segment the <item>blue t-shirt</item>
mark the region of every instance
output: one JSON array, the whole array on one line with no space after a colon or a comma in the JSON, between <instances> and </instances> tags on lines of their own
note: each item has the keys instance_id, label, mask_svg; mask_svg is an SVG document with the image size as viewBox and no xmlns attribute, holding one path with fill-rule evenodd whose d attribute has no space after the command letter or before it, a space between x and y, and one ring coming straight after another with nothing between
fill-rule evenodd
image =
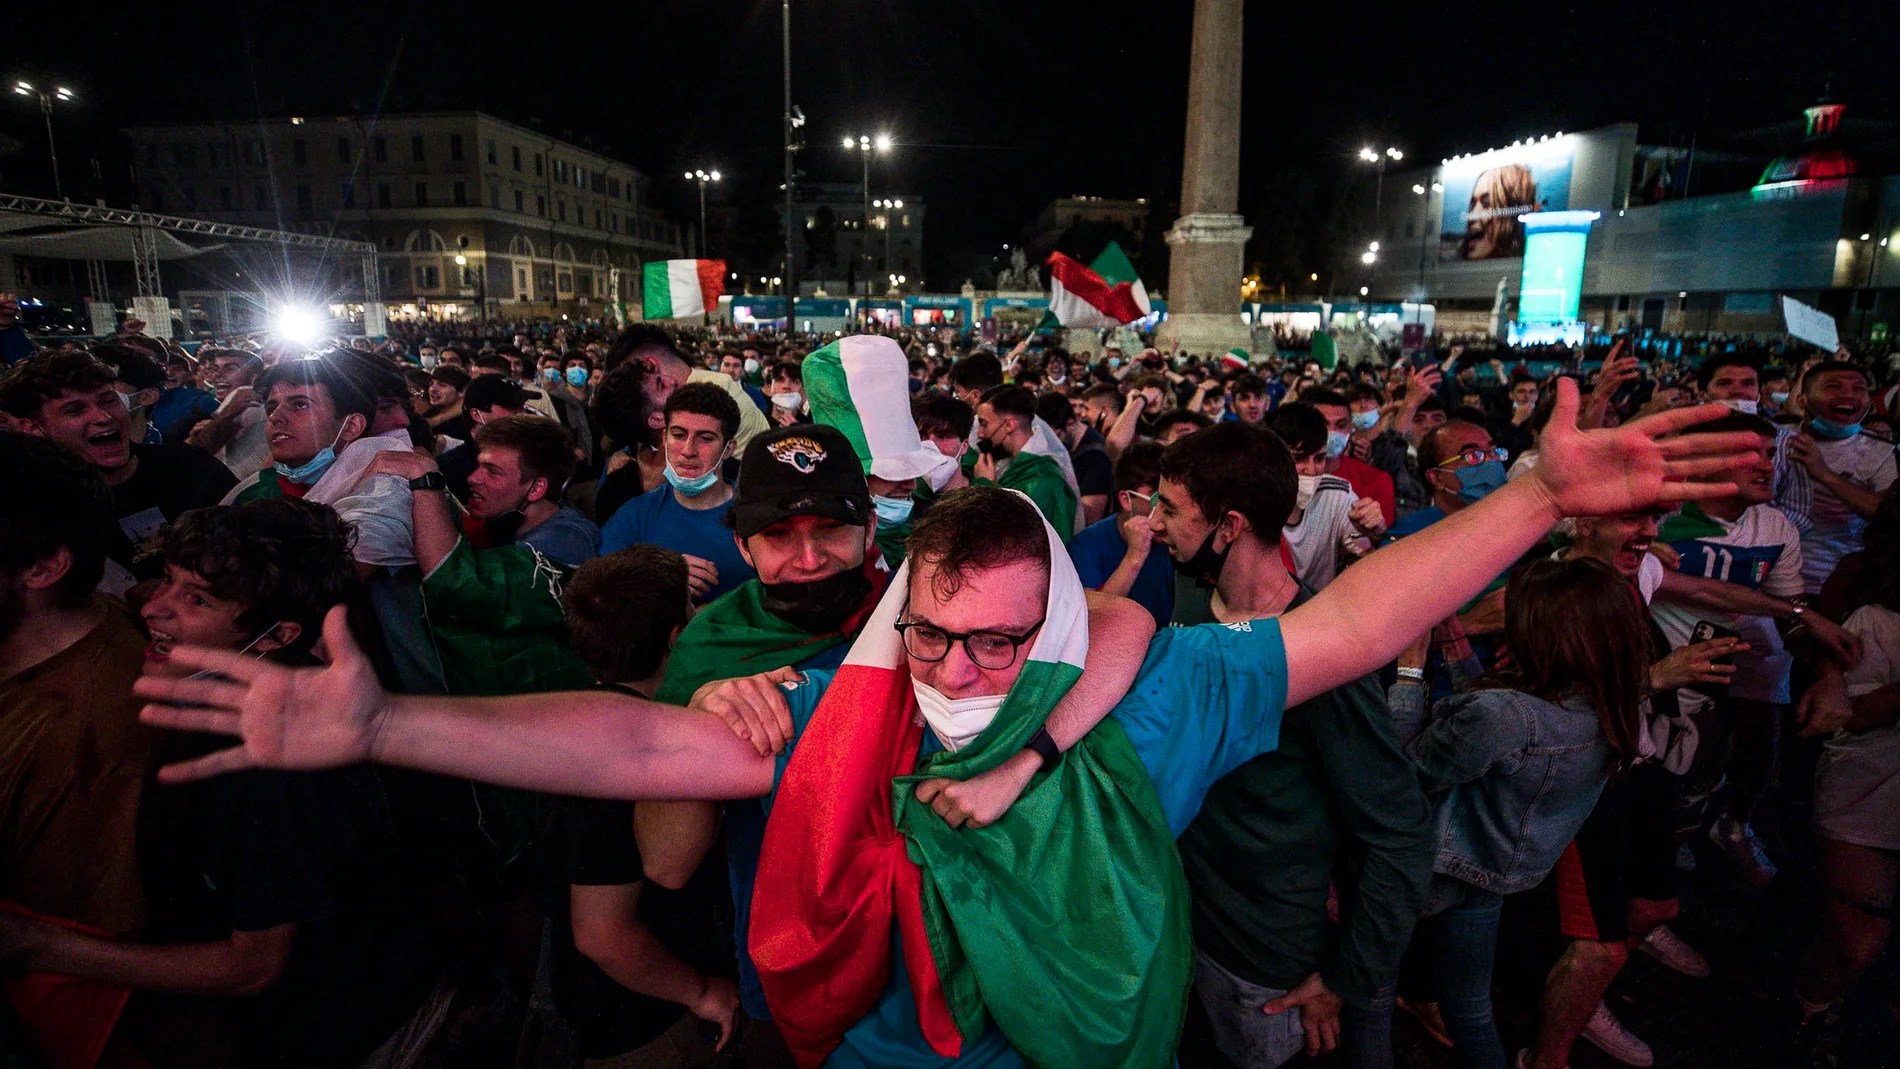
<instances>
[{"instance_id":1,"label":"blue t-shirt","mask_svg":"<svg viewBox=\"0 0 1900 1069\"><path fill-rule=\"evenodd\" d=\"M1082 584L1086 589L1099 589L1118 568L1127 550L1127 545L1115 517L1111 515L1089 526L1075 535L1067 547ZM1130 598L1151 612L1158 628L1165 628L1172 614L1173 604L1173 570L1165 547L1154 545L1151 549L1129 592Z\"/></svg>"},{"instance_id":2,"label":"blue t-shirt","mask_svg":"<svg viewBox=\"0 0 1900 1069\"><path fill-rule=\"evenodd\" d=\"M704 604L755 577L756 573L745 561L723 520L733 501L708 509L692 510L679 503L670 485L662 485L626 502L602 528L601 551L604 555L638 544L651 544L711 561L717 570L719 582L698 602Z\"/></svg>"},{"instance_id":3,"label":"blue t-shirt","mask_svg":"<svg viewBox=\"0 0 1900 1069\"><path fill-rule=\"evenodd\" d=\"M600 532L596 525L572 506L563 506L539 525L518 537L517 541L533 548L544 556L576 568L597 556Z\"/></svg>"},{"instance_id":4,"label":"blue t-shirt","mask_svg":"<svg viewBox=\"0 0 1900 1069\"><path fill-rule=\"evenodd\" d=\"M1246 761L1275 748L1286 696L1286 660L1278 620L1170 628L1155 634L1133 686L1110 713L1121 725L1149 775L1172 834L1179 836L1195 817L1214 782ZM892 973L875 1007L849 1030L826 1064L837 1069L934 1069L938 1067L1023 1067L1027 1065L995 1027L964 1047L962 1056L953 1060L936 1055L922 1035L902 953L893 927ZM794 737L778 757L773 791L833 675L829 672L809 671L802 683L788 687L787 700L794 723ZM920 751L924 756L942 749L934 734L926 729ZM763 799L768 814L773 796Z\"/></svg>"},{"instance_id":5,"label":"blue t-shirt","mask_svg":"<svg viewBox=\"0 0 1900 1069\"><path fill-rule=\"evenodd\" d=\"M182 421L207 418L217 410L219 403L214 395L207 391L193 387L165 388L148 416L148 424L164 435L172 434Z\"/></svg>"},{"instance_id":6,"label":"blue t-shirt","mask_svg":"<svg viewBox=\"0 0 1900 1069\"><path fill-rule=\"evenodd\" d=\"M1416 510L1402 518L1389 529L1389 536L1395 538L1402 537L1415 533L1448 517L1441 507L1434 505Z\"/></svg>"}]
</instances>

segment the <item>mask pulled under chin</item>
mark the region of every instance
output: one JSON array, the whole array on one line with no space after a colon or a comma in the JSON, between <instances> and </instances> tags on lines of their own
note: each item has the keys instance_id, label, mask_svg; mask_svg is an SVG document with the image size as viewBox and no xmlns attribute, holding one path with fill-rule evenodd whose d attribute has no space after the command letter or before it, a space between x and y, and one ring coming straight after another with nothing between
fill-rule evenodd
<instances>
[{"instance_id":1,"label":"mask pulled under chin","mask_svg":"<svg viewBox=\"0 0 1900 1069\"><path fill-rule=\"evenodd\" d=\"M1320 477L1316 475L1299 475L1298 480L1298 488L1296 496L1296 511L1304 511L1310 503L1318 488Z\"/></svg>"},{"instance_id":2,"label":"mask pulled under chin","mask_svg":"<svg viewBox=\"0 0 1900 1069\"><path fill-rule=\"evenodd\" d=\"M861 607L874 585L862 568L853 568L816 580L804 582L765 583L762 604L765 609L789 623L813 635L839 631L846 620Z\"/></svg>"},{"instance_id":3,"label":"mask pulled under chin","mask_svg":"<svg viewBox=\"0 0 1900 1069\"><path fill-rule=\"evenodd\" d=\"M1231 548L1216 551L1213 547L1218 529L1210 531L1196 552L1186 560L1170 558L1176 572L1196 582L1199 587L1210 589L1214 588Z\"/></svg>"},{"instance_id":4,"label":"mask pulled under chin","mask_svg":"<svg viewBox=\"0 0 1900 1069\"><path fill-rule=\"evenodd\" d=\"M1006 698L1005 694L952 699L914 677L912 683L919 711L926 724L949 752L957 752L976 739L992 723Z\"/></svg>"},{"instance_id":5,"label":"mask pulled under chin","mask_svg":"<svg viewBox=\"0 0 1900 1069\"><path fill-rule=\"evenodd\" d=\"M1758 401L1735 398L1736 399L1723 399L1720 403L1734 411L1740 413L1753 415L1758 414Z\"/></svg>"}]
</instances>

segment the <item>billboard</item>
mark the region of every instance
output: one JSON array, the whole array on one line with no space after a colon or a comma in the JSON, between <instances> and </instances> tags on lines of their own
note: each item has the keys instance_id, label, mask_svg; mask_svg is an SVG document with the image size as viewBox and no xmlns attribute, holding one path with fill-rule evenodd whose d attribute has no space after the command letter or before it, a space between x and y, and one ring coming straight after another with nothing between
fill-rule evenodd
<instances>
[{"instance_id":1,"label":"billboard","mask_svg":"<svg viewBox=\"0 0 1900 1069\"><path fill-rule=\"evenodd\" d=\"M1600 215L1593 211L1566 211L1527 214L1520 219L1525 241L1517 320L1521 324L1558 324L1575 322L1578 318L1586 250L1591 225Z\"/></svg>"},{"instance_id":2,"label":"billboard","mask_svg":"<svg viewBox=\"0 0 1900 1069\"><path fill-rule=\"evenodd\" d=\"M1449 261L1520 257L1524 253L1524 233L1518 217L1532 212L1568 209L1576 147L1572 138L1560 136L1444 161L1440 173L1443 189L1439 259Z\"/></svg>"}]
</instances>

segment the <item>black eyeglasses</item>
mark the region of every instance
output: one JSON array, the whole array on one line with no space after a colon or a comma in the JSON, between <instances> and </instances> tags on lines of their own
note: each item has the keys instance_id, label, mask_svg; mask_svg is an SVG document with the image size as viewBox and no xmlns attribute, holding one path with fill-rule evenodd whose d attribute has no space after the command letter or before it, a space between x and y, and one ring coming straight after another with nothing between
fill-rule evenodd
<instances>
[{"instance_id":1,"label":"black eyeglasses","mask_svg":"<svg viewBox=\"0 0 1900 1069\"><path fill-rule=\"evenodd\" d=\"M1020 636L983 630L961 633L949 631L925 622L897 622L893 628L899 632L908 655L920 661L930 663L942 661L948 654L953 643L962 642L966 653L977 666L989 670L1000 670L1010 668L1017 658L1020 647L1033 638L1043 624L1039 621L1028 632Z\"/></svg>"}]
</instances>

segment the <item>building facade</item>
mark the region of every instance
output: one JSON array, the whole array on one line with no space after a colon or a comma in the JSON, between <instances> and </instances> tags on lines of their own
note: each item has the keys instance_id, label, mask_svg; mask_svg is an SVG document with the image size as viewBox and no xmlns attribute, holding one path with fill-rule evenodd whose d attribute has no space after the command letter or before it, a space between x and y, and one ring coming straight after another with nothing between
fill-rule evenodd
<instances>
[{"instance_id":1,"label":"building facade","mask_svg":"<svg viewBox=\"0 0 1900 1069\"><path fill-rule=\"evenodd\" d=\"M1808 108L1803 124L1790 124L1778 147L1756 137L1757 153L1700 150L1642 145L1635 124L1619 124L1581 133L1559 133L1442 161L1439 167L1386 174L1372 262L1341 291L1367 286L1373 301L1425 301L1437 306L1440 324L1510 321L1520 303L1525 241L1518 214L1562 211L1592 213L1582 260L1578 320L1591 329L1760 334L1782 330L1776 296L1788 295L1835 315L1844 336L1883 341L1900 307L1900 180L1871 135L1857 144L1836 103ZM1862 131L1880 135L1888 124L1867 123Z\"/></svg>"},{"instance_id":2,"label":"building facade","mask_svg":"<svg viewBox=\"0 0 1900 1069\"><path fill-rule=\"evenodd\" d=\"M1032 224L1024 231L1021 240L1033 264L1041 264L1070 230L1078 225L1095 224L1125 234L1123 240L1131 259L1139 262L1142 256L1149 212L1147 198L1124 199L1077 195L1053 200L1040 210Z\"/></svg>"},{"instance_id":3,"label":"building facade","mask_svg":"<svg viewBox=\"0 0 1900 1069\"><path fill-rule=\"evenodd\" d=\"M925 204L918 194L871 192L868 216L864 186L850 183L812 183L796 187L793 205L796 214L794 247L800 295L882 295L920 292L924 289L922 240ZM776 208L782 222L785 207Z\"/></svg>"},{"instance_id":4,"label":"building facade","mask_svg":"<svg viewBox=\"0 0 1900 1069\"><path fill-rule=\"evenodd\" d=\"M639 302L642 266L648 261L682 256L683 230L645 202L648 178L629 164L480 112L454 112L376 117L281 118L250 122L182 122L131 127L139 201L146 210L367 241L377 245L383 298L393 317L458 317L484 308L489 315L597 314L608 301Z\"/></svg>"}]
</instances>

